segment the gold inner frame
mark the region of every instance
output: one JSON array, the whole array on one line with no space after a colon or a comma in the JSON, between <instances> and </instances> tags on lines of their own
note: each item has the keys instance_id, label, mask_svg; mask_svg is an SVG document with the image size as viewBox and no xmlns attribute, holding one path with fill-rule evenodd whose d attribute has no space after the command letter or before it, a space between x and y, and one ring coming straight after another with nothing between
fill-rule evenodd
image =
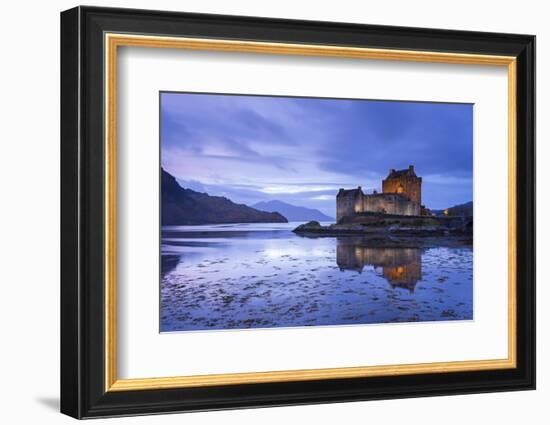
<instances>
[{"instance_id":1,"label":"gold inner frame","mask_svg":"<svg viewBox=\"0 0 550 425\"><path fill-rule=\"evenodd\" d=\"M105 40L105 173L105 326L105 391L119 391L243 384L400 375L423 373L440 373L516 368L516 261L517 257L516 200L516 58L512 56L501 56L470 54L331 46L208 39L152 36L105 33ZM166 377L117 379L116 269L117 260L116 223L116 183L117 63L117 50L119 46L241 52L271 54L317 56L419 62L505 66L508 73L508 357L504 359L463 361L315 369Z\"/></svg>"}]
</instances>

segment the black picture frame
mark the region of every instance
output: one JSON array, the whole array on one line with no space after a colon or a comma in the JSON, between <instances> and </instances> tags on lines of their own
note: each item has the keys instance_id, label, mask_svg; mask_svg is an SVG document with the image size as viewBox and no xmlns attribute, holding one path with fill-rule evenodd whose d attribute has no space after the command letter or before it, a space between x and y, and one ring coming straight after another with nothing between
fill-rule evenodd
<instances>
[{"instance_id":1,"label":"black picture frame","mask_svg":"<svg viewBox=\"0 0 550 425\"><path fill-rule=\"evenodd\" d=\"M305 404L535 389L535 37L531 35L488 33L261 18L91 7L78 7L61 12L61 412L76 418L81 418ZM514 56L517 60L517 368L510 369L286 382L113 392L105 392L104 291L104 220L105 155L103 143L104 129L104 36L106 32L129 33L306 44Z\"/></svg>"}]
</instances>

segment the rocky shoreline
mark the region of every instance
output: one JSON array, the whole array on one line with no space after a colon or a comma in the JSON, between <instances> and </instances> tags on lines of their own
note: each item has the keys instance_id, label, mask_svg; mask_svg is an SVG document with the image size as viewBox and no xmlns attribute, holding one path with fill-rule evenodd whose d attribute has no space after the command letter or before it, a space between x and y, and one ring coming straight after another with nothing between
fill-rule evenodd
<instances>
[{"instance_id":1,"label":"rocky shoreline","mask_svg":"<svg viewBox=\"0 0 550 425\"><path fill-rule=\"evenodd\" d=\"M412 246L416 247L469 245L473 244L473 224L471 218L463 217L436 217L394 216L378 214L363 215L360 219L355 219L325 226L316 221L311 221L295 228L293 232L301 236L310 237L335 237L350 236L361 237L372 246Z\"/></svg>"}]
</instances>

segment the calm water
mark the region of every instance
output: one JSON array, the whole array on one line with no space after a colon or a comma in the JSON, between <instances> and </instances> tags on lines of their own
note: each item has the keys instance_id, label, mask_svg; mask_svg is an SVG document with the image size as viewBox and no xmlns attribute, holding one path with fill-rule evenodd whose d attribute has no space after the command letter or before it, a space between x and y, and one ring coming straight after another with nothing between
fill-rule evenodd
<instances>
[{"instance_id":1,"label":"calm water","mask_svg":"<svg viewBox=\"0 0 550 425\"><path fill-rule=\"evenodd\" d=\"M310 238L298 236L290 231L300 223L279 224L241 224L198 226L167 226L162 228L161 331L174 331L378 323L459 320L472 320L472 246L459 247L411 248L374 248L362 237L328 237Z\"/></svg>"}]
</instances>

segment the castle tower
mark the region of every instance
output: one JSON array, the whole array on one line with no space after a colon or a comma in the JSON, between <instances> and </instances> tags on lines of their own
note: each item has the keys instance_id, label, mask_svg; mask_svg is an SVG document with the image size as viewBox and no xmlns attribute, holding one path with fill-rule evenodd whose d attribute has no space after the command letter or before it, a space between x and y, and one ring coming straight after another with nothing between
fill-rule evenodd
<instances>
[{"instance_id":1,"label":"castle tower","mask_svg":"<svg viewBox=\"0 0 550 425\"><path fill-rule=\"evenodd\" d=\"M360 185L357 189L346 190L342 188L339 191L336 198L337 204L337 209L336 213L338 222L341 219L346 216L351 216L358 213L363 212L363 200L364 194Z\"/></svg>"},{"instance_id":2,"label":"castle tower","mask_svg":"<svg viewBox=\"0 0 550 425\"><path fill-rule=\"evenodd\" d=\"M422 204L421 199L421 192L422 178L417 176L414 170L414 166L410 165L408 169L400 170L391 169L386 179L382 183L383 194L399 194L403 195L420 206Z\"/></svg>"}]
</instances>

